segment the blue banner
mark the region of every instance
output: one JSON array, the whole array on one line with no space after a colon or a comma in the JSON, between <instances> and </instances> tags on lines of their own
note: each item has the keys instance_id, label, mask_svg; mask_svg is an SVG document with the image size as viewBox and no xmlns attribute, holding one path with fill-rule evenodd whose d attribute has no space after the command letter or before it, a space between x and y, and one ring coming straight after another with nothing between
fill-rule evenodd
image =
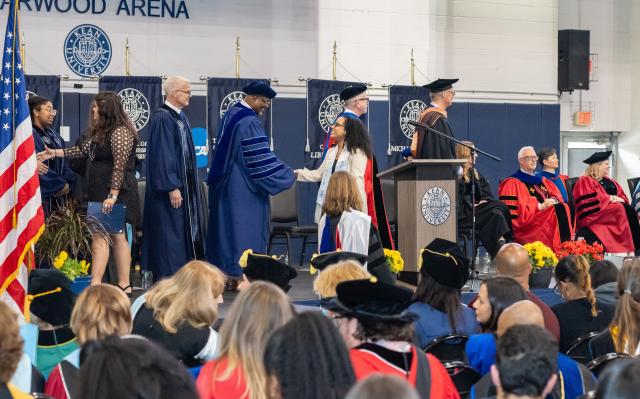
<instances>
[{"instance_id":1,"label":"blue banner","mask_svg":"<svg viewBox=\"0 0 640 399\"><path fill-rule=\"evenodd\" d=\"M388 167L393 167L403 161L402 152L404 149L410 146L414 129L407 121L418 121L420 114L427 107L430 102L429 95L429 90L419 86L389 86L389 112L388 147L387 151L388 159Z\"/></svg>"},{"instance_id":2,"label":"blue banner","mask_svg":"<svg viewBox=\"0 0 640 399\"><path fill-rule=\"evenodd\" d=\"M148 131L149 121L153 111L160 107L163 102L162 89L162 78L158 77L138 76L106 76L99 79L99 91L115 91L121 99L125 112L127 112L138 132L139 143L136 149L136 154L138 162L137 169L140 177L146 177L146 153L148 136L150 132Z\"/></svg>"},{"instance_id":3,"label":"blue banner","mask_svg":"<svg viewBox=\"0 0 640 399\"><path fill-rule=\"evenodd\" d=\"M60 78L55 75L25 75L27 94L29 96L36 95L50 100L57 111L57 114L52 128L59 133L61 125L65 125L62 119L63 109L62 96L60 90Z\"/></svg>"},{"instance_id":4,"label":"blue banner","mask_svg":"<svg viewBox=\"0 0 640 399\"><path fill-rule=\"evenodd\" d=\"M361 83L344 81L310 79L307 83L307 117L305 151L305 165L307 168L314 169L320 165L324 148L324 143L336 118L344 109L339 97L339 93L346 87Z\"/></svg>"}]
</instances>

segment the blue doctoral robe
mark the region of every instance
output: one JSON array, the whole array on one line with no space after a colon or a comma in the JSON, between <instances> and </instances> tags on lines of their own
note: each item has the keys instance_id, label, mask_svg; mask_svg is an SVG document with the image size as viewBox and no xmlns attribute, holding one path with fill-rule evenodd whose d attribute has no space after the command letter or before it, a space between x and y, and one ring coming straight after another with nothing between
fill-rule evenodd
<instances>
[{"instance_id":1,"label":"blue doctoral robe","mask_svg":"<svg viewBox=\"0 0 640 399\"><path fill-rule=\"evenodd\" d=\"M58 200L54 195L64 188L65 184L69 184L71 190L74 190L75 180L75 173L70 167L67 161L64 157L57 157L44 162L49 168L48 172L43 175L39 174L40 187L43 206L46 214L49 214L53 209L60 204ZM43 130L33 125L33 135L36 152L40 152L45 150L45 146L52 149L64 149L65 145L64 141L60 135L51 129L47 128Z\"/></svg>"},{"instance_id":2,"label":"blue doctoral robe","mask_svg":"<svg viewBox=\"0 0 640 399\"><path fill-rule=\"evenodd\" d=\"M217 142L207 182L209 186L209 219L207 231L206 252L207 260L218 267L230 277L237 278L243 276L238 261L243 252L248 248L260 253L266 253L269 232L270 212L269 195L274 195L291 187L295 180L292 169L277 158L269 148L269 140L262 124L255 112L241 103L237 103L224 114L217 136Z\"/></svg>"},{"instance_id":3,"label":"blue doctoral robe","mask_svg":"<svg viewBox=\"0 0 640 399\"><path fill-rule=\"evenodd\" d=\"M436 309L424 302L415 302L410 305L409 310L418 315L418 319L414 323L415 328L414 331L416 341L421 348L425 348L433 339L453 333L465 334L470 336L477 333L481 329L476 319L475 311L464 304L460 304L459 312L456 317L456 331L453 330L449 321L447 314Z\"/></svg>"},{"instance_id":4,"label":"blue doctoral robe","mask_svg":"<svg viewBox=\"0 0 640 399\"><path fill-rule=\"evenodd\" d=\"M188 261L203 257L204 227L204 217L197 175L195 151L189 121L182 111L179 115L168 106L164 105L154 112L150 124L146 158L147 166L147 177L144 207L142 258L142 267L153 272L154 281L172 275ZM168 192L180 188L183 202L179 208L172 208Z\"/></svg>"}]
</instances>

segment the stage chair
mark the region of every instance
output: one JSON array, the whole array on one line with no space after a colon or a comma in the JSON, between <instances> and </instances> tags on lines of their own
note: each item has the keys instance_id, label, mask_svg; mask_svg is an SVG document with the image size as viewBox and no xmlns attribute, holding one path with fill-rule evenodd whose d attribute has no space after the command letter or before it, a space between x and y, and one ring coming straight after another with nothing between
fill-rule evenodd
<instances>
[{"instance_id":1,"label":"stage chair","mask_svg":"<svg viewBox=\"0 0 640 399\"><path fill-rule=\"evenodd\" d=\"M295 184L289 189L270 197L271 215L271 230L268 243L267 252L271 254L272 245L275 239L279 237L284 237L286 241L288 263L291 267L291 263L292 238L302 238L303 240L299 266L302 268L306 246L308 242L308 237L311 237L311 243L317 243L317 225L300 225L299 221L298 210L297 183L293 183Z\"/></svg>"},{"instance_id":2,"label":"stage chair","mask_svg":"<svg viewBox=\"0 0 640 399\"><path fill-rule=\"evenodd\" d=\"M455 361L466 362L465 347L469 337L463 334L449 334L434 339L424 347L424 352L429 353L437 357L442 362Z\"/></svg>"},{"instance_id":3,"label":"stage chair","mask_svg":"<svg viewBox=\"0 0 640 399\"><path fill-rule=\"evenodd\" d=\"M469 394L473 385L477 383L480 379L482 377L478 371L461 361L456 361L452 362L444 362L443 365L451 378L461 398L465 398L469 397Z\"/></svg>"},{"instance_id":4,"label":"stage chair","mask_svg":"<svg viewBox=\"0 0 640 399\"><path fill-rule=\"evenodd\" d=\"M618 361L631 358L631 356L627 354L621 353L610 353L601 356L593 360L587 364L587 368L594 374L596 378L610 365Z\"/></svg>"},{"instance_id":5,"label":"stage chair","mask_svg":"<svg viewBox=\"0 0 640 399\"><path fill-rule=\"evenodd\" d=\"M589 345L591 339L598 335L601 332L595 331L594 332L590 332L579 337L574 342L564 354L570 357L576 361L586 365L589 361L591 356L590 354Z\"/></svg>"}]
</instances>

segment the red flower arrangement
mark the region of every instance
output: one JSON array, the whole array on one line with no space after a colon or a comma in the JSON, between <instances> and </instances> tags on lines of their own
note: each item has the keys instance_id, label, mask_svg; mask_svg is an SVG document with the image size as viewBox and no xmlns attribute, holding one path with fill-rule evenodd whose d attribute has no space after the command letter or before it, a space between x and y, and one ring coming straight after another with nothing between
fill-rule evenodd
<instances>
[{"instance_id":1,"label":"red flower arrangement","mask_svg":"<svg viewBox=\"0 0 640 399\"><path fill-rule=\"evenodd\" d=\"M556 254L559 259L569 255L581 255L585 257L590 264L598 260L602 260L604 256L604 246L596 241L593 245L589 245L585 240L581 240L577 241L564 241Z\"/></svg>"}]
</instances>

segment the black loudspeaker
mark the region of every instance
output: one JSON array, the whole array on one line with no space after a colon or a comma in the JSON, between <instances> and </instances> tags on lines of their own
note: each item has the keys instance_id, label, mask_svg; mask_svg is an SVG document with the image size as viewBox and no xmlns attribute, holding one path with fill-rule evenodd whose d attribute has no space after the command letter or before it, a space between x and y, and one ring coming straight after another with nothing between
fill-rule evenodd
<instances>
[{"instance_id":1,"label":"black loudspeaker","mask_svg":"<svg viewBox=\"0 0 640 399\"><path fill-rule=\"evenodd\" d=\"M558 30L558 91L589 90L589 61L590 31L586 30Z\"/></svg>"}]
</instances>

